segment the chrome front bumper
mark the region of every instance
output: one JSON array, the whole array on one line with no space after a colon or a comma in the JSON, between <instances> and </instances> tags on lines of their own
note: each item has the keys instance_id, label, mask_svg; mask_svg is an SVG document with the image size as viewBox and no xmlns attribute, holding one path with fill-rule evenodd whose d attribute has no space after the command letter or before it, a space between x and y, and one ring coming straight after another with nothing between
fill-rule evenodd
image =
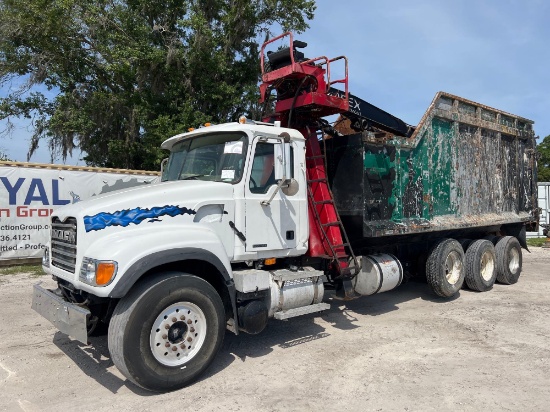
<instances>
[{"instance_id":1,"label":"chrome front bumper","mask_svg":"<svg viewBox=\"0 0 550 412\"><path fill-rule=\"evenodd\" d=\"M52 291L43 288L37 283L33 288L32 304L31 308L48 320L61 332L72 337L85 344L88 344L87 325L87 320L90 315L90 311L67 301L53 293Z\"/></svg>"}]
</instances>

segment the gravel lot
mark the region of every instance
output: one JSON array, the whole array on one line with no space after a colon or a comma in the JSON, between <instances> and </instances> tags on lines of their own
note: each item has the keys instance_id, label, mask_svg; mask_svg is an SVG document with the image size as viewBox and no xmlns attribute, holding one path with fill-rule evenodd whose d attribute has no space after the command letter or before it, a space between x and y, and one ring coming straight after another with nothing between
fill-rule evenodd
<instances>
[{"instance_id":1,"label":"gravel lot","mask_svg":"<svg viewBox=\"0 0 550 412\"><path fill-rule=\"evenodd\" d=\"M79 410L161 411L170 410L199 411L284 411L333 410L363 411L520 410L548 410L550 401L550 249L532 248L532 254L524 252L523 272L518 284L510 286L496 285L491 292L479 293L463 290L458 298L450 301L434 297L426 284L410 282L391 292L344 303L330 299L331 309L318 316L310 315L285 322L272 320L265 332L257 336L226 334L224 345L214 364L200 381L185 389L167 394L151 394L135 387L124 379L110 360L105 337L93 338L91 346L85 346L57 332L54 327L30 309L32 285L40 280L52 287L54 282L44 277L38 279L26 273L0 276L0 410L40 411Z\"/></svg>"}]
</instances>

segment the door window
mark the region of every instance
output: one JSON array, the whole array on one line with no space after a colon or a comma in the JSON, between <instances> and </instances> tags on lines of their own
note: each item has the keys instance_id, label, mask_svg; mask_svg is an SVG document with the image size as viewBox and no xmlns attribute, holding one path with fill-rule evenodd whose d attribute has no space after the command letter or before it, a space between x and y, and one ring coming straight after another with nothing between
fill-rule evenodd
<instances>
[{"instance_id":1,"label":"door window","mask_svg":"<svg viewBox=\"0 0 550 412\"><path fill-rule=\"evenodd\" d=\"M263 142L258 142L256 145L249 184L249 189L251 193L260 194L266 194L270 186L276 183L275 179L274 162L274 144Z\"/></svg>"}]
</instances>

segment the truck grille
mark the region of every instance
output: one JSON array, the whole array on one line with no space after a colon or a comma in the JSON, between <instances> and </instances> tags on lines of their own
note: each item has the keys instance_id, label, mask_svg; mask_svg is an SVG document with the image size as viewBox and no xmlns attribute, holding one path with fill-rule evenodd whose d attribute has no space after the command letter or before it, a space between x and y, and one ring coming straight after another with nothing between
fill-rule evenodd
<instances>
[{"instance_id":1,"label":"truck grille","mask_svg":"<svg viewBox=\"0 0 550 412\"><path fill-rule=\"evenodd\" d=\"M57 217L52 218L51 241L51 257L52 265L74 274L75 270L77 247L77 224L75 218L68 218L62 223Z\"/></svg>"}]
</instances>

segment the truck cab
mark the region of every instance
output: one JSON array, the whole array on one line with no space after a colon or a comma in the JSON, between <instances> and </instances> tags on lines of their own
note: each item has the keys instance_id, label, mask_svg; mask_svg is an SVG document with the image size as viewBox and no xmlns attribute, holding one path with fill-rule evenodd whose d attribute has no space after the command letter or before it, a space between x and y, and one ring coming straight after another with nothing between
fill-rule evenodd
<instances>
[{"instance_id":1,"label":"truck cab","mask_svg":"<svg viewBox=\"0 0 550 412\"><path fill-rule=\"evenodd\" d=\"M203 127L190 132L177 135L165 141L161 147L170 151L170 156L162 176L162 182L149 187L130 189L102 196L59 209L53 217L53 236L44 268L50 274L72 283L74 287L101 297L121 297L119 281L126 278L124 274L143 259L149 259L152 254L173 249L201 249L216 256L230 275L232 263L302 255L307 251L308 243L307 205L304 159L304 137L296 130L249 122ZM109 279L100 284L87 272L91 262L111 262L115 269Z\"/></svg>"},{"instance_id":2,"label":"truck cab","mask_svg":"<svg viewBox=\"0 0 550 412\"><path fill-rule=\"evenodd\" d=\"M232 187L231 197L220 206L222 213L221 225L216 230L223 239L230 262L302 255L307 249L308 232L307 217L307 202L305 181L304 138L298 131L264 124L257 124L243 120L243 124L238 123L206 127L168 139L161 147L170 151L170 157L163 175L164 181L203 181L205 190L211 191L211 182L221 182ZM219 206L211 204L193 205L200 216ZM201 218L207 224L212 217Z\"/></svg>"}]
</instances>

